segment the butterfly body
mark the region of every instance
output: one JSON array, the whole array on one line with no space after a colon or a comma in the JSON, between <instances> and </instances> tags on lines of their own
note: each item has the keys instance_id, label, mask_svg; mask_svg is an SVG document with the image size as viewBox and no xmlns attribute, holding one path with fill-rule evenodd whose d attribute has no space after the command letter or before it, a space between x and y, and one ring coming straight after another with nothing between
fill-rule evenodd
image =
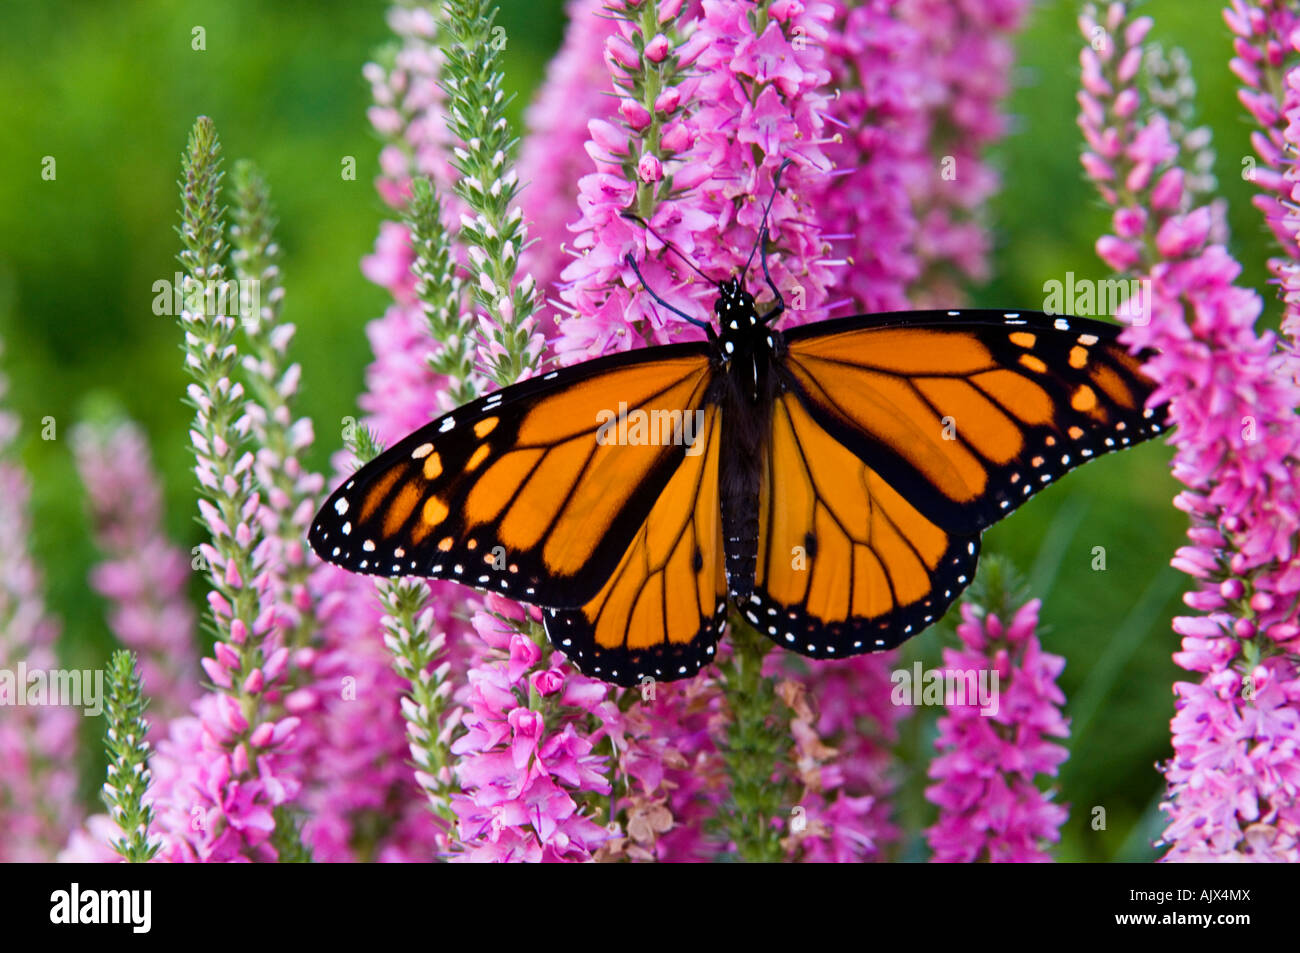
<instances>
[{"instance_id":1,"label":"butterfly body","mask_svg":"<svg viewBox=\"0 0 1300 953\"><path fill-rule=\"evenodd\" d=\"M938 620L974 576L981 532L1069 470L1095 456L1149 438L1164 427L1163 411L1144 406L1154 387L1107 323L1031 312L925 311L856 316L777 331L781 296L761 315L738 279L721 283L707 340L646 348L563 368L500 390L427 424L363 467L325 502L308 536L317 554L356 572L450 579L540 606L550 640L583 672L622 685L690 677L713 658L731 606L775 643L811 658L836 658L891 648Z\"/></svg>"},{"instance_id":2,"label":"butterfly body","mask_svg":"<svg viewBox=\"0 0 1300 953\"><path fill-rule=\"evenodd\" d=\"M715 401L721 408L720 488L725 566L729 594L733 600L746 600L752 593L759 534L758 498L761 490L762 466L774 390L780 387L776 362L784 347L781 333L768 325L780 314L776 309L760 318L753 298L734 281L723 284L714 308L721 332L711 342L711 360L718 373Z\"/></svg>"}]
</instances>

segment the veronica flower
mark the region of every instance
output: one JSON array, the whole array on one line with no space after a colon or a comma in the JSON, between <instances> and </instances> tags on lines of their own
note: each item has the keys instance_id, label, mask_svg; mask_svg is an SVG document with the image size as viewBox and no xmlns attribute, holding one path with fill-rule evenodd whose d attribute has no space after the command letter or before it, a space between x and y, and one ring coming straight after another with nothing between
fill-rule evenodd
<instances>
[{"instance_id":1,"label":"veronica flower","mask_svg":"<svg viewBox=\"0 0 1300 953\"><path fill-rule=\"evenodd\" d=\"M1178 551L1173 564L1198 581L1184 599L1197 614L1174 619L1183 644L1174 661L1200 679L1175 684L1177 713L1172 722L1174 755L1164 767L1168 788L1167 860L1297 859L1300 777L1293 765L1300 746L1300 672L1297 665L1300 497L1294 460L1300 452L1299 389L1291 376L1277 373L1279 354L1274 335L1255 329L1262 304L1257 294L1237 285L1241 268L1221 245L1211 243L1213 216L1207 205L1189 207L1183 170L1164 115L1141 119L1141 95L1130 85L1150 19L1129 20L1124 4L1111 4L1104 29L1117 41L1102 52L1085 48L1082 128L1094 148L1084 165L1113 209L1116 233L1098 240L1101 257L1151 278L1153 300L1124 338L1133 346L1155 351L1144 369L1159 385L1153 400L1168 401L1175 448L1174 474L1186 487L1174 502L1190 516L1189 544ZM1100 25L1088 13L1080 23L1088 37Z\"/></svg>"},{"instance_id":2,"label":"veronica flower","mask_svg":"<svg viewBox=\"0 0 1300 953\"><path fill-rule=\"evenodd\" d=\"M110 758L104 792L112 818L125 834L112 845L127 862L149 862L161 846L150 831L154 813L145 798L151 780L147 762L151 749L147 740L148 726L144 719L146 703L134 658L129 652L119 651L113 656L110 665L107 742Z\"/></svg>"},{"instance_id":3,"label":"veronica flower","mask_svg":"<svg viewBox=\"0 0 1300 953\"><path fill-rule=\"evenodd\" d=\"M925 177L934 173L928 151L928 128L925 109L929 81L922 67L925 39L919 27L898 17L898 4L878 2L855 4L836 2L833 26L826 37L831 84L839 93L828 119L837 136L824 148L835 169L821 186L815 202L829 240L855 264L840 271L836 291L846 297L831 302L831 307L849 305L857 312L901 310L908 307L907 290L920 276L921 266L917 253L918 227L911 196Z\"/></svg>"},{"instance_id":4,"label":"veronica flower","mask_svg":"<svg viewBox=\"0 0 1300 953\"><path fill-rule=\"evenodd\" d=\"M150 462L149 446L140 428L127 420L99 424L83 423L73 431L72 442L78 471L86 488L93 536L105 559L92 570L91 586L110 602L109 625L118 640L138 654L143 686L160 721L185 713L197 696L198 655L195 643L195 618L186 593L191 571L190 556L167 540L162 525L162 488Z\"/></svg>"},{"instance_id":5,"label":"veronica flower","mask_svg":"<svg viewBox=\"0 0 1300 953\"><path fill-rule=\"evenodd\" d=\"M466 730L450 747L459 758L454 770L463 792L451 798L463 847L458 859L477 861L589 860L611 835L593 816L594 796L610 794L605 757L596 753L596 746L606 734L618 739L621 720L617 706L607 698L610 686L568 670L541 667L542 648L521 630L529 628L528 615L513 603L488 594L484 610L474 614L473 629L482 644L477 664L469 671L462 724Z\"/></svg>"},{"instance_id":6,"label":"veronica flower","mask_svg":"<svg viewBox=\"0 0 1300 953\"><path fill-rule=\"evenodd\" d=\"M948 699L935 744L938 755L930 765L929 776L936 782L925 791L927 799L939 806L939 820L925 832L936 862L1030 862L1051 860L1046 846L1057 841L1068 811L1035 783L1039 775L1055 776L1069 753L1049 738L1066 738L1069 729L1060 711L1065 699L1055 682L1064 666L1064 658L1044 652L1035 633L1038 619L1038 599L1022 605L1008 622L973 606L969 599L961 604L962 622L956 627L962 648L943 650L944 670L997 677L997 712L986 714L977 699Z\"/></svg>"},{"instance_id":7,"label":"veronica flower","mask_svg":"<svg viewBox=\"0 0 1300 953\"><path fill-rule=\"evenodd\" d=\"M997 173L983 158L983 149L1006 133L1007 122L999 107L1010 86L1009 75L1014 56L1012 41L1030 6L1029 0L965 0L959 4L938 0L903 0L898 6L898 18L915 27L921 39L920 59L912 65L922 76L916 88L925 103L924 116L927 124L925 164L909 182L918 222L915 247L927 272L921 276L921 287L935 302L951 305L957 289L950 287L953 279L987 280L990 239L980 212L999 185Z\"/></svg>"},{"instance_id":8,"label":"veronica flower","mask_svg":"<svg viewBox=\"0 0 1300 953\"><path fill-rule=\"evenodd\" d=\"M796 804L803 811L799 824L788 823L786 845L795 859L811 862L859 862L882 859L882 848L900 835L890 818L891 798L896 786L888 774L893 761L891 747L898 739L898 723L910 710L890 703L890 680L896 652L826 662L808 660L806 673L785 680L777 689L791 714L790 729L794 742L796 778L801 790Z\"/></svg>"},{"instance_id":9,"label":"veronica flower","mask_svg":"<svg viewBox=\"0 0 1300 953\"><path fill-rule=\"evenodd\" d=\"M596 170L579 181L581 217L572 226L576 259L564 270L561 294L569 316L559 321L556 351L565 362L644 344L698 337L698 331L653 303L623 259L633 252L649 285L669 303L687 313L708 313L713 292L640 226L621 217L626 211L637 215L716 277L740 271L754 244L774 172L785 158L794 160L768 222L779 250L771 260L773 277L785 294L792 322L822 315L832 266L824 254L830 249L802 195L824 179L831 165L821 150L829 138L824 115L828 102L824 44L829 10L821 5L775 4L769 9L729 0L706 0L698 19L685 19L677 2L617 11L619 32L606 40L606 61L620 100L619 121L591 120L589 148Z\"/></svg>"},{"instance_id":10,"label":"veronica flower","mask_svg":"<svg viewBox=\"0 0 1300 953\"><path fill-rule=\"evenodd\" d=\"M1254 201L1290 259L1300 258L1300 247L1296 240L1296 222L1286 209L1296 179L1287 173L1296 155L1288 146L1286 133L1291 114L1300 108L1300 89L1291 88L1287 79L1289 68L1296 64L1296 51L1292 35L1300 24L1300 15L1291 5L1275 0L1232 0L1223 11L1224 20L1233 34L1234 56L1228 66L1242 83L1237 97L1260 128L1252 131L1251 140L1259 164L1252 162L1243 170L1261 191Z\"/></svg>"},{"instance_id":11,"label":"veronica flower","mask_svg":"<svg viewBox=\"0 0 1300 953\"><path fill-rule=\"evenodd\" d=\"M439 43L439 23L429 5L398 3L388 8L387 21L396 38L375 62L368 63L362 72L371 86L374 104L367 113L371 123L385 143L380 155L381 174L375 185L382 199L395 209L404 210L410 194L410 180L414 177L430 177L439 182L452 181L450 145L451 139L445 123L444 94L440 84L443 56ZM448 222L454 219L460 210L448 208Z\"/></svg>"},{"instance_id":12,"label":"veronica flower","mask_svg":"<svg viewBox=\"0 0 1300 953\"><path fill-rule=\"evenodd\" d=\"M1284 309L1282 329L1290 341L1283 359L1286 373L1294 379L1300 374L1300 218L1296 203L1300 174L1295 167L1300 155L1300 58L1296 54L1300 16L1291 6L1269 0L1257 3L1235 0L1224 12L1225 21L1234 34L1234 57L1229 66L1242 82L1238 97L1259 127L1250 136L1256 154L1243 171L1262 191L1254 200L1278 242L1282 255L1269 260L1270 269L1278 276Z\"/></svg>"},{"instance_id":13,"label":"veronica flower","mask_svg":"<svg viewBox=\"0 0 1300 953\"><path fill-rule=\"evenodd\" d=\"M457 172L453 188L467 209L460 217L458 239L466 253L473 278L469 283L479 315L479 364L498 385L511 384L535 369L544 344L533 316L536 285L532 276L520 270L519 258L528 242L528 229L516 199L521 185L509 158L515 146L504 112L503 79L498 60L500 53L492 31L496 11L487 0L446 0L442 9L443 51L446 62L442 83L448 98L446 124L455 141L453 165Z\"/></svg>"},{"instance_id":14,"label":"veronica flower","mask_svg":"<svg viewBox=\"0 0 1300 953\"><path fill-rule=\"evenodd\" d=\"M730 784L721 750L727 718L721 684L715 677L702 673L689 680L663 684L647 684L630 691L633 700L623 711L620 743L616 745L615 802L621 828L601 848L597 859L672 862L696 862L718 860L727 855L727 846L711 829ZM725 645L718 655L725 656Z\"/></svg>"},{"instance_id":15,"label":"veronica flower","mask_svg":"<svg viewBox=\"0 0 1300 953\"><path fill-rule=\"evenodd\" d=\"M603 57L604 44L617 30L619 19L606 12L610 0L569 0L566 6L568 23L562 45L547 67L546 77L525 114L526 133L521 144L517 169L522 188L519 199L533 239L521 260L544 295L554 295L556 282L569 259L567 246L572 237L567 227L577 216L578 181L591 165L586 150L590 120L616 121L619 107ZM635 114L638 121L649 121L649 113L641 106ZM549 336L555 329L544 324L541 330Z\"/></svg>"},{"instance_id":16,"label":"veronica flower","mask_svg":"<svg viewBox=\"0 0 1300 953\"><path fill-rule=\"evenodd\" d=\"M273 809L293 801L301 784L285 761L300 720L294 716L277 718L268 698L283 678L289 659L289 648L275 645L276 612L261 523L261 502L253 483L254 455L244 447L251 424L244 410L244 390L233 378L236 361L235 320L213 304L224 277L226 248L220 203L220 147L211 121L201 117L193 129L185 158L180 258L185 271L185 304L178 319L186 341L186 368L194 379L187 392L196 412L191 437L201 495L199 509L213 541L200 547L208 566L209 604L217 637L212 657L200 661L215 689L195 703L196 719L180 718L170 724L170 738L160 742L156 770L160 827L167 833L163 855L172 860L272 859L277 854L269 839L275 830Z\"/></svg>"},{"instance_id":17,"label":"veronica flower","mask_svg":"<svg viewBox=\"0 0 1300 953\"><path fill-rule=\"evenodd\" d=\"M310 418L294 418L294 404L302 367L288 362L288 349L296 329L280 316L285 291L280 283L279 250L272 233L275 225L268 186L253 164L243 161L235 166L236 203L232 228L232 258L241 287L257 287L258 309L246 302L242 319L247 353L242 362L252 398L246 406L256 447L254 474L265 498L263 531L269 544L267 560L280 619L279 636L293 649L312 644L314 622L307 583L312 565L304 540L323 485L323 477L306 469L301 459L315 441Z\"/></svg>"},{"instance_id":18,"label":"veronica flower","mask_svg":"<svg viewBox=\"0 0 1300 953\"><path fill-rule=\"evenodd\" d=\"M0 722L0 826L5 832L0 841L0 862L39 862L52 860L70 829L77 825L80 813L76 798L75 747L78 713L75 709L48 704L18 704L18 698L7 697ZM30 555L30 486L14 450L19 422L8 410L0 409L0 669L13 674L5 691L27 689L14 683L21 662L27 672L51 673L59 666L54 647L58 625L44 606L42 578ZM0 398L7 389L7 380L0 378Z\"/></svg>"}]
</instances>

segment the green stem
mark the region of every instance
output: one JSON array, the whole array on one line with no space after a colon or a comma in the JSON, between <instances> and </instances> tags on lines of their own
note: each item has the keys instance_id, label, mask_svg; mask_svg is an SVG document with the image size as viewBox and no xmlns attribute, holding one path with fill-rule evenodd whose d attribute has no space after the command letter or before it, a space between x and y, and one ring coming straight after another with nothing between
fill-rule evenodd
<instances>
[{"instance_id":1,"label":"green stem","mask_svg":"<svg viewBox=\"0 0 1300 953\"><path fill-rule=\"evenodd\" d=\"M786 776L790 740L776 714L775 681L762 675L763 658L772 645L745 623L733 627L734 657L725 667L724 693L731 714L723 754L733 786L719 818L719 826L735 846L740 859L747 862L777 862L785 859L785 851L780 842L782 829L774 823L789 801Z\"/></svg>"}]
</instances>

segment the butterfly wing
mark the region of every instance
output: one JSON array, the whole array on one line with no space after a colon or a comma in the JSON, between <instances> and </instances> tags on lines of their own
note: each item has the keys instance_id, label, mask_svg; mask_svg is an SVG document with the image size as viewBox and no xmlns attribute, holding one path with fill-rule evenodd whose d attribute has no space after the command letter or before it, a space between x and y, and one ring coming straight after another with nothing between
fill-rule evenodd
<instances>
[{"instance_id":1,"label":"butterfly wing","mask_svg":"<svg viewBox=\"0 0 1300 953\"><path fill-rule=\"evenodd\" d=\"M785 648L816 658L835 658L892 648L938 619L973 577L979 549L978 534L948 533L920 514L906 498L822 427L792 390L775 399L759 504L759 539L754 591L739 608L758 630Z\"/></svg>"},{"instance_id":2,"label":"butterfly wing","mask_svg":"<svg viewBox=\"0 0 1300 953\"><path fill-rule=\"evenodd\" d=\"M585 674L628 687L648 676L663 682L690 677L713 658L725 623L727 600L719 491L721 412L714 404L705 410L704 424L696 438L699 452L685 457L657 498L614 570L596 596L579 608L548 609L543 616L552 643Z\"/></svg>"},{"instance_id":3,"label":"butterfly wing","mask_svg":"<svg viewBox=\"0 0 1300 953\"><path fill-rule=\"evenodd\" d=\"M900 313L851 318L797 328L787 333L777 375L784 387L774 402L765 473L760 498L760 538L755 590L741 611L776 643L811 657L830 658L892 648L938 619L974 577L981 531L1067 471L1097 455L1147 439L1164 428L1163 412L1143 407L1154 386L1116 338L1119 328L1093 321L1040 314L973 311Z\"/></svg>"},{"instance_id":4,"label":"butterfly wing","mask_svg":"<svg viewBox=\"0 0 1300 953\"><path fill-rule=\"evenodd\" d=\"M612 355L513 385L452 411L400 441L345 481L322 506L308 534L317 555L352 571L382 575L413 575L454 580L544 606L583 606L599 592L687 456L685 441L664 438L632 444L633 427L620 435L617 415L661 429L674 427L703 406L712 374L706 344L686 343Z\"/></svg>"},{"instance_id":5,"label":"butterfly wing","mask_svg":"<svg viewBox=\"0 0 1300 953\"><path fill-rule=\"evenodd\" d=\"M1143 441L1165 428L1164 411L1143 406L1155 385L1140 372L1140 361L1116 340L1120 327L1091 320L1030 312L932 311L855 317L797 328L785 334L787 349L781 364L787 379L817 422L898 491L929 520L951 533L971 534L990 526L1069 470L1096 456Z\"/></svg>"}]
</instances>

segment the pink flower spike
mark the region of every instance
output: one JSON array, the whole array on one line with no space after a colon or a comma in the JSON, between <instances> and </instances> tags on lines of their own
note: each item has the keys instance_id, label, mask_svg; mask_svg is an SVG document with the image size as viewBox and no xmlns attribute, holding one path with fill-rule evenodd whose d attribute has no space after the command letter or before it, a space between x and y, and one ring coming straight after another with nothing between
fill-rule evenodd
<instances>
[{"instance_id":1,"label":"pink flower spike","mask_svg":"<svg viewBox=\"0 0 1300 953\"><path fill-rule=\"evenodd\" d=\"M959 705L952 698L939 722L938 754L928 771L936 783L926 790L926 798L940 807L939 822L925 831L936 862L1018 862L1051 860L1046 846L1058 840L1067 811L1033 783L1039 775L1055 776L1068 751L1047 739L1068 737L1069 729L1059 710L1065 699L1055 683L1065 659L1043 652L1036 636L1037 600L1022 606L1007 628L992 613L981 617L969 602L963 603L957 633L963 644L960 650L944 649L945 669L983 674L988 696ZM992 688L991 672L999 674L997 689Z\"/></svg>"}]
</instances>

